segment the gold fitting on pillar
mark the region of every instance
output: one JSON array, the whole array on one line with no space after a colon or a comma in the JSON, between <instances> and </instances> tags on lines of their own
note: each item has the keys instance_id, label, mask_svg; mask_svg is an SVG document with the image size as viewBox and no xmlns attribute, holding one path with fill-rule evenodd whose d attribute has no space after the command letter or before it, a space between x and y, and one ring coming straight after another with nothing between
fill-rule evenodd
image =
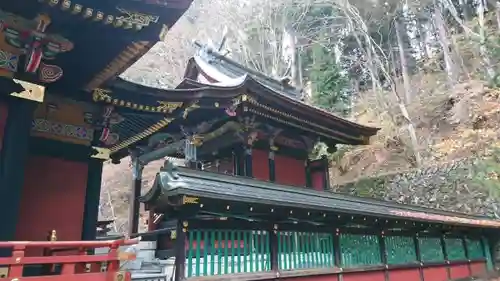
<instances>
[{"instance_id":1,"label":"gold fitting on pillar","mask_svg":"<svg viewBox=\"0 0 500 281\"><path fill-rule=\"evenodd\" d=\"M10 95L16 97L41 103L44 101L45 90L44 86L39 85L25 81L16 79L13 79L14 82L20 85L24 88L24 91L10 93Z\"/></svg>"}]
</instances>

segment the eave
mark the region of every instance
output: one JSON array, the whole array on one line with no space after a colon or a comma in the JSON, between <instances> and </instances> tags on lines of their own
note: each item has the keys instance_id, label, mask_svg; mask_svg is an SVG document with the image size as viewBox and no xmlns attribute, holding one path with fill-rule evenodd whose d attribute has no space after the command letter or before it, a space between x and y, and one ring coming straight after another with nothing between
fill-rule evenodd
<instances>
[{"instance_id":1,"label":"eave","mask_svg":"<svg viewBox=\"0 0 500 281\"><path fill-rule=\"evenodd\" d=\"M261 204L273 207L299 208L308 211L319 211L327 213L357 215L372 217L435 223L439 224L471 227L500 228L500 221L488 218L419 207L417 206L405 205L373 199L361 198L329 192L294 187L264 182L245 178L192 170L170 166L162 170L157 176L157 180L148 194L141 198L142 202L161 209L165 207L166 202L171 202L170 198L177 198L186 196L230 202L241 202L251 204Z\"/></svg>"},{"instance_id":2,"label":"eave","mask_svg":"<svg viewBox=\"0 0 500 281\"><path fill-rule=\"evenodd\" d=\"M155 43L164 39L165 34L190 6L192 0L183 0L167 1L162 0L154 2L142 0L134 1L127 0L111 1L80 1L20 0L16 1L0 1L0 15L2 21L8 21L11 28L27 38L21 37L22 47L34 41L29 36L43 32L44 44L63 45L51 48L61 51L42 56L41 62L51 67L43 69L43 64L30 71L20 66L16 70L9 69L14 78L46 86L50 92L79 100L86 100L86 95L79 90L91 91L120 74L146 53ZM17 61L25 56L23 50L4 40L2 48L6 56ZM44 15L48 29L35 31L36 26L40 26L35 19L40 14ZM41 70L50 69L50 73Z\"/></svg>"}]
</instances>

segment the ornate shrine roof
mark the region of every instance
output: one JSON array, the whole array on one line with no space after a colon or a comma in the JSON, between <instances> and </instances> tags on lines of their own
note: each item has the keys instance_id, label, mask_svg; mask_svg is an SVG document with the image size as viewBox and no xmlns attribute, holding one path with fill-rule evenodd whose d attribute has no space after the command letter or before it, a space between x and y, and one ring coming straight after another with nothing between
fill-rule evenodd
<instances>
[{"instance_id":1,"label":"ornate shrine roof","mask_svg":"<svg viewBox=\"0 0 500 281\"><path fill-rule=\"evenodd\" d=\"M157 42L162 40L167 31L190 6L192 0L111 0L105 1L41 0L37 1L27 0L0 1L0 75L19 79L46 86L51 92L78 99L84 98L80 90L90 91L101 86L105 82L117 76L143 55Z\"/></svg>"},{"instance_id":2,"label":"ornate shrine roof","mask_svg":"<svg viewBox=\"0 0 500 281\"><path fill-rule=\"evenodd\" d=\"M113 154L157 133L165 133L180 132L182 127L196 126L207 120L207 116L231 117L246 116L256 116L264 120L304 132L330 144L348 144L357 145L368 144L369 138L377 133L378 129L355 123L303 102L298 99L300 92L296 89L264 75L246 68L226 58L216 58L224 63L220 65L206 58L210 51L203 49L189 61L185 79L174 89L161 89L149 87L118 79L105 88L94 91L94 101L127 109L129 113L122 113L131 116L140 112L152 119L139 125L128 124L122 128L115 126L116 130L120 131L120 142L110 147ZM188 113L197 117L187 118Z\"/></svg>"}]
</instances>

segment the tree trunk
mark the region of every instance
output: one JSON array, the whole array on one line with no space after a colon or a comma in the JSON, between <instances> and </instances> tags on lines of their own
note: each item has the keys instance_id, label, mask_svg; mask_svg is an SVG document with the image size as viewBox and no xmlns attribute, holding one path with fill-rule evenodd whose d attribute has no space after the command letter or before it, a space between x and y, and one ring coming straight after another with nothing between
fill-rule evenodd
<instances>
[{"instance_id":1,"label":"tree trunk","mask_svg":"<svg viewBox=\"0 0 500 281\"><path fill-rule=\"evenodd\" d=\"M431 57L430 52L428 45L428 32L429 32L427 27L426 24L419 24L420 28L418 28L418 31L420 35L420 40L419 44L421 49L422 55L425 61Z\"/></svg>"},{"instance_id":2,"label":"tree trunk","mask_svg":"<svg viewBox=\"0 0 500 281\"><path fill-rule=\"evenodd\" d=\"M399 52L400 60L401 74L402 74L405 96L405 101L407 104L411 101L412 97L412 93L410 83L410 79L408 73L408 69L407 64L404 47L403 44L403 40L401 32L401 26L397 20L394 21Z\"/></svg>"},{"instance_id":3,"label":"tree trunk","mask_svg":"<svg viewBox=\"0 0 500 281\"><path fill-rule=\"evenodd\" d=\"M496 72L491 63L486 45L486 41L487 41L485 29L484 18L484 10L485 12L484 1L480 0L478 4L477 11L479 26L480 41L480 45L479 49L480 53L487 76L490 81L496 83L495 79L496 77Z\"/></svg>"},{"instance_id":4,"label":"tree trunk","mask_svg":"<svg viewBox=\"0 0 500 281\"><path fill-rule=\"evenodd\" d=\"M447 36L448 36L446 28L446 24L443 17L442 13L441 8L436 5L434 11L434 24L437 31L438 40L442 48L443 54L443 58L445 63L445 67L450 85L456 84L459 80L459 76L456 65L453 60L452 55L450 51L450 43Z\"/></svg>"},{"instance_id":5,"label":"tree trunk","mask_svg":"<svg viewBox=\"0 0 500 281\"><path fill-rule=\"evenodd\" d=\"M467 0L459 0L460 8L462 11L463 16L465 21L467 22L471 20L471 12L468 5Z\"/></svg>"},{"instance_id":6,"label":"tree trunk","mask_svg":"<svg viewBox=\"0 0 500 281\"><path fill-rule=\"evenodd\" d=\"M392 77L384 66L386 65L381 60L378 54L374 51L375 47L368 34L368 29L366 23L361 20L356 21L360 26L366 40L366 46L363 45L358 35L354 32L354 36L360 48L366 50L368 62L367 63L370 69L371 74L374 75L375 73L374 69L380 69L381 73L390 81L390 89L396 99L402 115L406 122L417 167L422 165L422 160L419 151L418 140L416 134L415 128L410 118L405 104L403 100L396 91L395 84ZM359 18L356 9L352 8L348 2L346 2L342 7L348 21L351 26L356 26L352 18L352 13ZM379 85L378 80L376 80L377 85Z\"/></svg>"},{"instance_id":7,"label":"tree trunk","mask_svg":"<svg viewBox=\"0 0 500 281\"><path fill-rule=\"evenodd\" d=\"M500 34L500 2L498 1L496 1L495 12L496 19L497 23L497 33Z\"/></svg>"}]
</instances>

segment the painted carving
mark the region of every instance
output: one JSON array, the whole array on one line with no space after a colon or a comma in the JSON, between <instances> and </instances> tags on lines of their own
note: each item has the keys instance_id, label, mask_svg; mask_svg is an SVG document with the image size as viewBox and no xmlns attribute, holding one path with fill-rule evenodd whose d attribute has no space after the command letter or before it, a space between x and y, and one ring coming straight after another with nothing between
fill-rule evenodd
<instances>
[{"instance_id":1,"label":"painted carving","mask_svg":"<svg viewBox=\"0 0 500 281\"><path fill-rule=\"evenodd\" d=\"M87 124L92 125L94 122L93 118L93 114L90 112L85 112L84 115L84 122Z\"/></svg>"},{"instance_id":2,"label":"painted carving","mask_svg":"<svg viewBox=\"0 0 500 281\"><path fill-rule=\"evenodd\" d=\"M97 88L93 90L93 100L97 102L98 101L104 101L110 103L112 102L111 91L109 90L98 88Z\"/></svg>"},{"instance_id":3,"label":"painted carving","mask_svg":"<svg viewBox=\"0 0 500 281\"><path fill-rule=\"evenodd\" d=\"M206 141L212 140L230 131L234 131L236 132L241 131L242 126L240 123L233 121L229 121L215 130L211 132L202 135L202 134L193 135L191 141L195 146L199 146L203 144L203 142L208 142Z\"/></svg>"},{"instance_id":4,"label":"painted carving","mask_svg":"<svg viewBox=\"0 0 500 281\"><path fill-rule=\"evenodd\" d=\"M46 29L51 24L51 19L46 15L40 15L34 20L27 20L16 15L0 11L0 48L11 62L17 62L20 55L26 55L26 63L23 70L27 73L38 74L39 78L43 78L47 82L54 82L62 77L62 69L56 66L42 64L42 60L47 60L54 59L58 54L69 51L73 49L73 43L66 39L60 36L46 33ZM19 71L11 67L10 71Z\"/></svg>"},{"instance_id":5,"label":"painted carving","mask_svg":"<svg viewBox=\"0 0 500 281\"><path fill-rule=\"evenodd\" d=\"M159 17L157 16L149 15L131 11L129 11L119 7L117 7L117 9L122 15L116 17L117 23L119 22L123 22L126 26L130 26L130 29L133 25L134 26L138 27L138 29L149 26L152 23L157 23L159 19Z\"/></svg>"},{"instance_id":6,"label":"painted carving","mask_svg":"<svg viewBox=\"0 0 500 281\"><path fill-rule=\"evenodd\" d=\"M249 133L247 140L247 144L249 147L253 146L254 142L258 140L258 132L256 131L252 131L254 132Z\"/></svg>"},{"instance_id":7,"label":"painted carving","mask_svg":"<svg viewBox=\"0 0 500 281\"><path fill-rule=\"evenodd\" d=\"M71 138L88 141L92 140L94 134L94 130L89 128L56 122L43 119L33 119L31 131L34 132L46 133L48 134Z\"/></svg>"},{"instance_id":8,"label":"painted carving","mask_svg":"<svg viewBox=\"0 0 500 281\"><path fill-rule=\"evenodd\" d=\"M232 104L227 107L226 108L225 110L226 114L232 117L236 116L237 115L236 111L238 107L241 103L246 101L249 100L253 100L252 98L244 94L235 98L232 100Z\"/></svg>"},{"instance_id":9,"label":"painted carving","mask_svg":"<svg viewBox=\"0 0 500 281\"><path fill-rule=\"evenodd\" d=\"M156 102L160 105L156 108L160 109L158 110L167 113L171 113L178 108L179 108L184 104L181 102L170 102L162 101L158 101Z\"/></svg>"},{"instance_id":10,"label":"painted carving","mask_svg":"<svg viewBox=\"0 0 500 281\"><path fill-rule=\"evenodd\" d=\"M111 106L107 106L106 108L105 106L102 116L102 124L101 122L102 127L101 132L98 140L105 144L107 143L109 138L110 138L111 133L110 128L110 121L114 108Z\"/></svg>"},{"instance_id":11,"label":"painted carving","mask_svg":"<svg viewBox=\"0 0 500 281\"><path fill-rule=\"evenodd\" d=\"M257 127L258 127L259 123L257 122L255 122L256 116L254 115L250 116L246 116L243 118L238 118L238 120L242 125L242 130L246 132L247 131L252 130Z\"/></svg>"},{"instance_id":12,"label":"painted carving","mask_svg":"<svg viewBox=\"0 0 500 281\"><path fill-rule=\"evenodd\" d=\"M63 71L59 66L53 65L43 64L45 63L41 62L39 68L39 80L42 82L47 83L51 83L56 81L60 79L63 75Z\"/></svg>"},{"instance_id":13,"label":"painted carving","mask_svg":"<svg viewBox=\"0 0 500 281\"><path fill-rule=\"evenodd\" d=\"M104 144L107 146L111 146L117 143L120 139L119 135L116 133L110 133L106 139L105 138Z\"/></svg>"},{"instance_id":14,"label":"painted carving","mask_svg":"<svg viewBox=\"0 0 500 281\"><path fill-rule=\"evenodd\" d=\"M198 101L195 102L189 106L185 108L183 115L183 118L186 119L190 112L191 112L199 108L200 106L198 105Z\"/></svg>"},{"instance_id":15,"label":"painted carving","mask_svg":"<svg viewBox=\"0 0 500 281\"><path fill-rule=\"evenodd\" d=\"M121 8L117 8L121 15L116 16L111 14L106 14L103 12L92 7L85 7L82 5L69 0L39 0L39 2L44 2L52 7L57 7L58 5L60 9L73 15L74 16L82 17L84 19L89 20L118 28L140 30L152 23L157 23L160 17L129 11Z\"/></svg>"},{"instance_id":16,"label":"painted carving","mask_svg":"<svg viewBox=\"0 0 500 281\"><path fill-rule=\"evenodd\" d=\"M269 146L272 152L273 151L277 151L279 147L275 146L275 140L278 135L284 130L279 128L277 129L272 128L274 127L268 126L269 127L271 131L271 135L269 137ZM273 158L271 159L274 159L274 155Z\"/></svg>"},{"instance_id":17,"label":"painted carving","mask_svg":"<svg viewBox=\"0 0 500 281\"><path fill-rule=\"evenodd\" d=\"M0 50L0 76L11 76L11 74L17 72L19 59L19 56L6 51Z\"/></svg>"}]
</instances>

